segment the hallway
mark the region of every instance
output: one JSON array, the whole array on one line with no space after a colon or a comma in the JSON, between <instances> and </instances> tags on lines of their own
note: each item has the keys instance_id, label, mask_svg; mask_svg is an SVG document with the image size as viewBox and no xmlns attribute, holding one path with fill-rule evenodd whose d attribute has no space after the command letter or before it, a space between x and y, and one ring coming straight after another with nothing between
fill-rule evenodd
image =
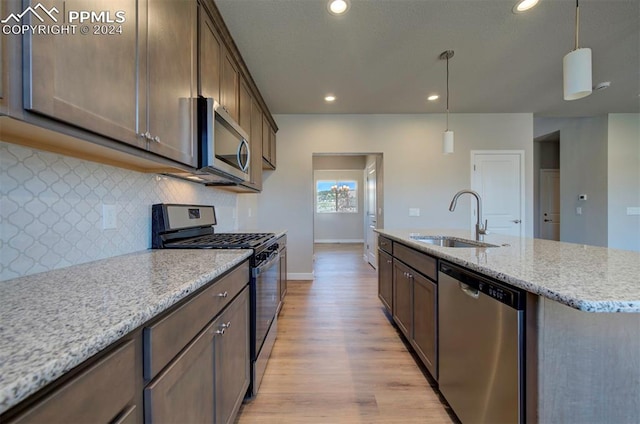
<instances>
[{"instance_id":1,"label":"hallway","mask_svg":"<svg viewBox=\"0 0 640 424\"><path fill-rule=\"evenodd\" d=\"M377 272L363 261L362 244L316 245L315 281L289 281L286 300L278 322L278 337L257 398L253 402L243 405L236 423L452 423L443 405L384 313L377 295Z\"/></svg>"}]
</instances>

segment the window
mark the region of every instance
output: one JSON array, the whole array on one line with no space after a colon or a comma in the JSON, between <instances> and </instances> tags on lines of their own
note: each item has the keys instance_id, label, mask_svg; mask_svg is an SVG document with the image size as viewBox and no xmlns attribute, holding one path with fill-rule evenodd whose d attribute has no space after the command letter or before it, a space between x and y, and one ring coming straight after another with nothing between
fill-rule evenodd
<instances>
[{"instance_id":1,"label":"window","mask_svg":"<svg viewBox=\"0 0 640 424\"><path fill-rule=\"evenodd\" d=\"M319 180L316 184L316 207L318 213L358 213L357 181L337 181Z\"/></svg>"}]
</instances>

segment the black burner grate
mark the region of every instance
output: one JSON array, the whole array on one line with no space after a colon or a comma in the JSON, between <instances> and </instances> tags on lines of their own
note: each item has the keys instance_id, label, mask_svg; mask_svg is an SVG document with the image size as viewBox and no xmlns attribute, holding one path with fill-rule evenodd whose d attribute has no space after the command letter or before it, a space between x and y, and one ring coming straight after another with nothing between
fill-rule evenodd
<instances>
[{"instance_id":1,"label":"black burner grate","mask_svg":"<svg viewBox=\"0 0 640 424\"><path fill-rule=\"evenodd\" d=\"M218 233L172 242L166 244L166 247L195 247L224 248L255 248L274 238L274 234L270 233Z\"/></svg>"}]
</instances>

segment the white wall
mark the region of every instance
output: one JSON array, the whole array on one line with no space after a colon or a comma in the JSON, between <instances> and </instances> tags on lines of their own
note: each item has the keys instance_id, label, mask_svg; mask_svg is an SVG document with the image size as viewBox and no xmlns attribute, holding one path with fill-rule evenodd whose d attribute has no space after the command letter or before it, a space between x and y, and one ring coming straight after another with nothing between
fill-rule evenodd
<instances>
[{"instance_id":1,"label":"white wall","mask_svg":"<svg viewBox=\"0 0 640 424\"><path fill-rule=\"evenodd\" d=\"M626 207L640 207L640 114L610 114L608 123L608 247L640 251L640 215L626 215Z\"/></svg>"},{"instance_id":2,"label":"white wall","mask_svg":"<svg viewBox=\"0 0 640 424\"><path fill-rule=\"evenodd\" d=\"M232 231L237 225L237 209L236 194L173 178L141 173L6 143L0 142L0 273L0 280L4 280L146 249L151 247L151 205L155 203L187 203L215 205L219 225L215 228L220 231ZM115 205L117 216L117 229L102 230L102 204Z\"/></svg>"},{"instance_id":3,"label":"white wall","mask_svg":"<svg viewBox=\"0 0 640 424\"><path fill-rule=\"evenodd\" d=\"M241 201L243 205L251 203L258 209L257 222L260 227L288 229L289 260L288 265L291 278L311 278L313 247L313 194L312 157L314 153L382 153L384 165L384 216L385 228L470 228L470 199L462 199L455 213L449 213L448 206L453 195L459 190L470 186L470 149L525 149L526 200L525 215L526 234L531 236L533 231L533 187L532 183L533 153L533 114L454 114L450 120L450 126L455 132L456 154L443 156L441 152L441 139L445 124L445 116L441 114L423 115L275 115L280 130L277 135L278 161L277 170L264 179L262 194ZM421 208L421 217L408 217L409 207Z\"/></svg>"},{"instance_id":4,"label":"white wall","mask_svg":"<svg viewBox=\"0 0 640 424\"><path fill-rule=\"evenodd\" d=\"M314 186L317 181L322 180L330 180L343 181L347 180L356 181L357 185L357 200L358 204L357 213L318 213L314 206L314 241L318 243L329 242L358 242L362 243L364 239L363 225L364 219L364 206L363 201L365 188L363 182L363 169L359 170L318 170L314 171Z\"/></svg>"},{"instance_id":5,"label":"white wall","mask_svg":"<svg viewBox=\"0 0 640 424\"><path fill-rule=\"evenodd\" d=\"M608 214L607 195L607 115L588 118L536 118L534 126L536 137L560 130L560 192L561 212L560 241L601 246L607 246L608 241L607 230ZM585 202L578 200L578 194L587 194L588 198ZM582 207L582 215L577 215L576 207Z\"/></svg>"}]
</instances>

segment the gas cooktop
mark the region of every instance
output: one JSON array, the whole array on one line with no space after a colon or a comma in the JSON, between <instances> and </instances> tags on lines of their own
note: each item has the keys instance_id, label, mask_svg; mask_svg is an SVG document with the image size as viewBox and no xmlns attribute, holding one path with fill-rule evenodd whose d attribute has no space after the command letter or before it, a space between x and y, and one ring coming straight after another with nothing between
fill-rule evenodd
<instances>
[{"instance_id":1,"label":"gas cooktop","mask_svg":"<svg viewBox=\"0 0 640 424\"><path fill-rule=\"evenodd\" d=\"M230 249L253 248L259 247L275 237L273 233L215 233L196 237L168 242L163 245L168 248L226 248Z\"/></svg>"}]
</instances>

